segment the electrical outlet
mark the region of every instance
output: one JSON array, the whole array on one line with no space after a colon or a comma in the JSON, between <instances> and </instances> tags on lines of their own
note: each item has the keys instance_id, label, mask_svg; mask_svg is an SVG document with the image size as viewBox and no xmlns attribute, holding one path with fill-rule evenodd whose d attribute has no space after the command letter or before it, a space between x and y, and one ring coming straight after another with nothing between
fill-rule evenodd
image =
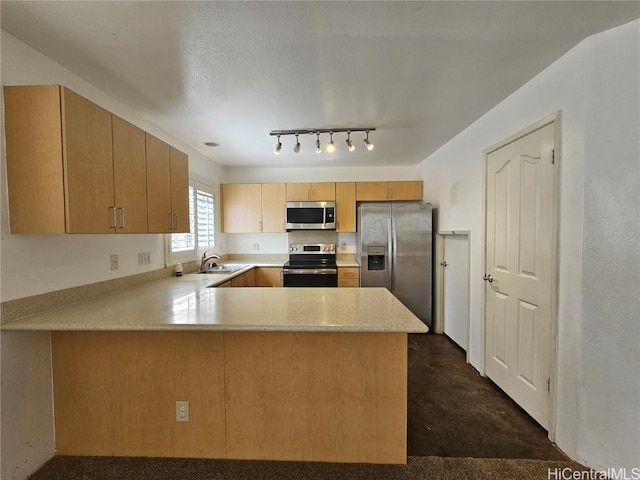
<instances>
[{"instance_id":1,"label":"electrical outlet","mask_svg":"<svg viewBox=\"0 0 640 480\"><path fill-rule=\"evenodd\" d=\"M115 254L110 256L110 260L111 270L118 270L119 268L119 255Z\"/></svg>"},{"instance_id":2,"label":"electrical outlet","mask_svg":"<svg viewBox=\"0 0 640 480\"><path fill-rule=\"evenodd\" d=\"M176 422L189 422L189 401L176 401Z\"/></svg>"},{"instance_id":3,"label":"electrical outlet","mask_svg":"<svg viewBox=\"0 0 640 480\"><path fill-rule=\"evenodd\" d=\"M139 266L146 265L150 265L151 263L151 259L150 252L141 252L139 253L138 254L138 264Z\"/></svg>"}]
</instances>

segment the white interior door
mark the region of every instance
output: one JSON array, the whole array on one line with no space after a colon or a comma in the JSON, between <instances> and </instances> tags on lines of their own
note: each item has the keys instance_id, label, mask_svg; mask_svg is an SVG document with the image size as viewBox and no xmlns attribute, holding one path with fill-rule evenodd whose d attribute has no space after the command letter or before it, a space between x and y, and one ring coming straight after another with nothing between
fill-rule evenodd
<instances>
[{"instance_id":1,"label":"white interior door","mask_svg":"<svg viewBox=\"0 0 640 480\"><path fill-rule=\"evenodd\" d=\"M486 241L485 264L486 374L501 388L545 428L549 429L550 417L549 385L550 373L552 299L555 244L553 222L555 217L553 148L554 144L554 122L486 155Z\"/></svg>"},{"instance_id":2,"label":"white interior door","mask_svg":"<svg viewBox=\"0 0 640 480\"><path fill-rule=\"evenodd\" d=\"M469 312L469 236L465 234L448 234L443 236L444 247L443 264L443 309L444 333L467 352L468 348Z\"/></svg>"}]
</instances>

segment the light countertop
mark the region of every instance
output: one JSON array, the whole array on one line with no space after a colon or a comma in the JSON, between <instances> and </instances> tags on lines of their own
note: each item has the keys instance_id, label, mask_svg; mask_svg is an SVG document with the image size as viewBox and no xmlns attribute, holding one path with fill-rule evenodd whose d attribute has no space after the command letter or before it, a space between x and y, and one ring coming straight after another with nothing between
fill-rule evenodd
<instances>
[{"instance_id":1,"label":"light countertop","mask_svg":"<svg viewBox=\"0 0 640 480\"><path fill-rule=\"evenodd\" d=\"M232 288L207 288L215 282L228 281L229 275L217 275L188 274L181 277L172 277L151 282L115 293L84 301L43 313L26 317L2 324L1 329L8 330L127 331L202 330L235 331L299 331L322 332L401 332L414 333L427 332L428 328L385 288L282 288L260 287ZM250 270L251 266L237 274Z\"/></svg>"}]
</instances>

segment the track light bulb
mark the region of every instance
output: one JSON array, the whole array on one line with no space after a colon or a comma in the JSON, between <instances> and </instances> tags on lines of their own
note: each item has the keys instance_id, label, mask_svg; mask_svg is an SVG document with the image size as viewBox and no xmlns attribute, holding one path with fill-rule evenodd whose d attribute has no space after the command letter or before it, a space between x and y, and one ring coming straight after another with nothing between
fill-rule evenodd
<instances>
[{"instance_id":1,"label":"track light bulb","mask_svg":"<svg viewBox=\"0 0 640 480\"><path fill-rule=\"evenodd\" d=\"M319 136L319 133L316 133L317 137L316 144L316 153L321 153L321 148Z\"/></svg>"},{"instance_id":2,"label":"track light bulb","mask_svg":"<svg viewBox=\"0 0 640 480\"><path fill-rule=\"evenodd\" d=\"M363 143L368 151L370 151L374 149L374 144L370 142L368 138L369 132L370 131L366 131L366 137L363 141Z\"/></svg>"},{"instance_id":3,"label":"track light bulb","mask_svg":"<svg viewBox=\"0 0 640 480\"><path fill-rule=\"evenodd\" d=\"M348 133L347 131L348 137L346 141L348 151L352 152L353 151L355 150L355 147L353 143L350 139L350 130Z\"/></svg>"},{"instance_id":4,"label":"track light bulb","mask_svg":"<svg viewBox=\"0 0 640 480\"><path fill-rule=\"evenodd\" d=\"M301 145L300 144L298 140L298 134L296 134L296 143L293 150L295 154L296 153L299 153Z\"/></svg>"},{"instance_id":5,"label":"track light bulb","mask_svg":"<svg viewBox=\"0 0 640 480\"><path fill-rule=\"evenodd\" d=\"M329 153L334 153L335 151L335 144L332 137L333 133L334 132L330 132L330 141L327 145L326 148L326 152Z\"/></svg>"},{"instance_id":6,"label":"track light bulb","mask_svg":"<svg viewBox=\"0 0 640 480\"><path fill-rule=\"evenodd\" d=\"M280 152L282 148L282 144L280 142L280 135L278 135L277 138L277 144L273 152L274 154L279 155Z\"/></svg>"}]
</instances>

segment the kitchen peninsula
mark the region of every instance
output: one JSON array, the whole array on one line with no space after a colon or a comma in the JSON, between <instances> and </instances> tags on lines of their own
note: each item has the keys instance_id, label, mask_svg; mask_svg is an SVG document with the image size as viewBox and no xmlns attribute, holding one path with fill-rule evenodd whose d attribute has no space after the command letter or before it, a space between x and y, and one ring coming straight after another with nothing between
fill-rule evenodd
<instances>
[{"instance_id":1,"label":"kitchen peninsula","mask_svg":"<svg viewBox=\"0 0 640 480\"><path fill-rule=\"evenodd\" d=\"M63 455L152 456L379 463L405 463L407 423L407 333L427 332L427 327L384 288L207 288L212 282L211 276L192 274L177 278L168 278L3 324L2 330L51 330L55 424L57 453ZM176 422L177 402L189 402L189 422Z\"/></svg>"}]
</instances>

